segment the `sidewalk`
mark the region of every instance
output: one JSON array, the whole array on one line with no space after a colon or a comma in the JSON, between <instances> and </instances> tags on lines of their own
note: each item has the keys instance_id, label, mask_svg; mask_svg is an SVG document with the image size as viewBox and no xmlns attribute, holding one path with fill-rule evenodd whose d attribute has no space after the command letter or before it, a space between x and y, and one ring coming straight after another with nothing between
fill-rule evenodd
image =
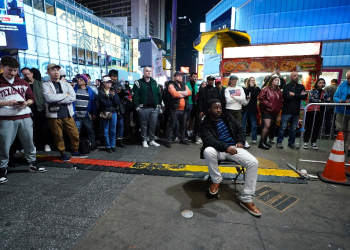
<instances>
[{"instance_id":1,"label":"sidewalk","mask_svg":"<svg viewBox=\"0 0 350 250\"><path fill-rule=\"evenodd\" d=\"M27 173L27 167L12 168L8 183L0 186L0 206L2 212L0 216L0 249L168 249L232 249L236 247L247 249L350 249L350 214L348 210L350 203L349 187L328 184L318 181L310 181L306 184L290 184L257 182L257 189L267 186L299 199L282 212L257 200L255 202L263 214L261 218L255 218L240 207L236 196L242 189L242 185L237 185L237 191L230 180L225 180L220 189L220 199L206 199L207 183L201 179L187 178L120 174L116 173L74 169L72 164L59 165L66 168L49 167L47 172L43 174ZM183 146L175 142L171 149L150 147L146 149L138 145L133 145L114 154L109 154L103 151L92 152L88 158L124 161L133 161L161 163L205 165L204 160L199 159L199 145ZM286 162L295 164L297 150L273 148L267 152L259 149L253 144L249 150L254 156L272 160L282 169L287 169ZM309 174L323 169L324 165L307 164ZM189 219L182 217L181 212L188 209L195 214Z\"/></svg>"}]
</instances>

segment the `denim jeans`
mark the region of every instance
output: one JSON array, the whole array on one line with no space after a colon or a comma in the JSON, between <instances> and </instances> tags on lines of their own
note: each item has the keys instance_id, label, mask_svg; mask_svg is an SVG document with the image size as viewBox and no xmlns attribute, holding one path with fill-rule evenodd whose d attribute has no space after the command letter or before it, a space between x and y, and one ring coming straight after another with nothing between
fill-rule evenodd
<instances>
[{"instance_id":1,"label":"denim jeans","mask_svg":"<svg viewBox=\"0 0 350 250\"><path fill-rule=\"evenodd\" d=\"M123 138L124 128L124 120L122 115L118 115L117 118L117 125L116 130L117 128L116 132L117 130L116 134L117 133L116 135L117 139L121 139Z\"/></svg>"},{"instance_id":2,"label":"denim jeans","mask_svg":"<svg viewBox=\"0 0 350 250\"><path fill-rule=\"evenodd\" d=\"M76 120L75 122L80 135L80 131L83 125L85 127L87 132L87 136L91 143L91 148L95 148L95 137L94 130L93 121L88 118L87 118L80 120Z\"/></svg>"},{"instance_id":3,"label":"denim jeans","mask_svg":"<svg viewBox=\"0 0 350 250\"><path fill-rule=\"evenodd\" d=\"M257 123L256 114L248 114L248 111L245 111L242 118L242 125L245 132L246 130L247 118L249 117L251 125L252 139L254 141L258 140L257 139Z\"/></svg>"},{"instance_id":4,"label":"denim jeans","mask_svg":"<svg viewBox=\"0 0 350 250\"><path fill-rule=\"evenodd\" d=\"M288 142L288 145L291 145L295 143L296 131L296 129L298 125L299 119L299 115L286 115L282 114L281 121L281 127L278 133L277 142L278 143L282 143L282 142L284 139L285 130L286 130L288 123L290 123L290 130Z\"/></svg>"},{"instance_id":5,"label":"denim jeans","mask_svg":"<svg viewBox=\"0 0 350 250\"><path fill-rule=\"evenodd\" d=\"M104 143L106 148L114 148L116 145L116 134L117 118L117 114L115 113L112 114L112 119L101 119L104 132Z\"/></svg>"}]
</instances>

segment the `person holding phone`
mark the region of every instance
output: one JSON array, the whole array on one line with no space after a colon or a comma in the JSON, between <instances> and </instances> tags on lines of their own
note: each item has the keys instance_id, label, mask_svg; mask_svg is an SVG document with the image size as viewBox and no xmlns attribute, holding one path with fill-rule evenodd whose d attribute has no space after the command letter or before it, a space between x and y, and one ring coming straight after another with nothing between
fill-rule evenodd
<instances>
[{"instance_id":1,"label":"person holding phone","mask_svg":"<svg viewBox=\"0 0 350 250\"><path fill-rule=\"evenodd\" d=\"M6 183L8 181L7 176L7 170L9 159L9 154L10 148L15 139L16 135L18 135L24 150L24 154L29 166L29 171L34 172L46 172L46 169L37 164L35 152L36 153L33 140L33 130L32 128L33 122L30 115L31 113L29 106L33 104L35 100L35 97L28 83L19 77L18 74L19 63L15 58L8 56L3 56L1 59L1 66L3 72L0 76L0 184Z\"/></svg>"}]
</instances>

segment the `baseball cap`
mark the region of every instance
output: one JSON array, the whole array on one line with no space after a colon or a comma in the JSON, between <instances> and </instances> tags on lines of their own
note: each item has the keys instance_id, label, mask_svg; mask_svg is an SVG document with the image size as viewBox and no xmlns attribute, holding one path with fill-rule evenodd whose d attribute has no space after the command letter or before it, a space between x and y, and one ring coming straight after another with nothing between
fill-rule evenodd
<instances>
[{"instance_id":1,"label":"baseball cap","mask_svg":"<svg viewBox=\"0 0 350 250\"><path fill-rule=\"evenodd\" d=\"M215 84L219 82L221 82L221 78L220 77L215 79Z\"/></svg>"},{"instance_id":2,"label":"baseball cap","mask_svg":"<svg viewBox=\"0 0 350 250\"><path fill-rule=\"evenodd\" d=\"M210 80L215 80L215 77L211 75L207 77L207 81Z\"/></svg>"},{"instance_id":3,"label":"baseball cap","mask_svg":"<svg viewBox=\"0 0 350 250\"><path fill-rule=\"evenodd\" d=\"M88 78L85 74L81 74L77 77L83 79L87 85L88 82Z\"/></svg>"},{"instance_id":4,"label":"baseball cap","mask_svg":"<svg viewBox=\"0 0 350 250\"><path fill-rule=\"evenodd\" d=\"M54 63L52 63L47 66L47 70L54 68L58 68L61 69L61 66L58 65Z\"/></svg>"},{"instance_id":5,"label":"baseball cap","mask_svg":"<svg viewBox=\"0 0 350 250\"><path fill-rule=\"evenodd\" d=\"M174 73L174 77L178 76L176 75L182 75L180 76L184 75L179 71L177 71Z\"/></svg>"},{"instance_id":6,"label":"baseball cap","mask_svg":"<svg viewBox=\"0 0 350 250\"><path fill-rule=\"evenodd\" d=\"M61 67L60 72L60 76L66 76L66 73Z\"/></svg>"},{"instance_id":7,"label":"baseball cap","mask_svg":"<svg viewBox=\"0 0 350 250\"><path fill-rule=\"evenodd\" d=\"M105 82L112 81L110 77L106 76L108 77L104 77L102 80L102 82Z\"/></svg>"},{"instance_id":8,"label":"baseball cap","mask_svg":"<svg viewBox=\"0 0 350 250\"><path fill-rule=\"evenodd\" d=\"M229 79L230 80L238 79L239 78L235 75L231 75Z\"/></svg>"}]
</instances>

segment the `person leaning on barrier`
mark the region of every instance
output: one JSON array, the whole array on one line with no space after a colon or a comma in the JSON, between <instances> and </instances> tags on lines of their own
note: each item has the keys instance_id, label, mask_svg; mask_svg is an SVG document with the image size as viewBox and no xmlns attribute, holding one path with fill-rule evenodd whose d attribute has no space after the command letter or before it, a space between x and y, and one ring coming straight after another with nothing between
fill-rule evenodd
<instances>
[{"instance_id":1,"label":"person leaning on barrier","mask_svg":"<svg viewBox=\"0 0 350 250\"><path fill-rule=\"evenodd\" d=\"M311 135L311 141L310 148L317 150L318 148L316 144L317 137L319 133L322 123L324 111L324 106L317 105L308 107L305 120L305 126L304 143L303 148L306 149L308 148L308 143ZM329 92L325 92L323 89L325 85L325 81L323 78L319 78L315 83L312 90L309 93L309 103L319 103L330 102L330 96ZM312 135L310 134L313 130Z\"/></svg>"},{"instance_id":2,"label":"person leaning on barrier","mask_svg":"<svg viewBox=\"0 0 350 250\"><path fill-rule=\"evenodd\" d=\"M342 131L344 134L344 138L347 138L348 146L347 158L348 157L350 157L350 132L349 134L350 128L350 107L340 106L336 106L335 110L336 116L336 123L335 121L337 131ZM342 82L335 93L333 99L335 103L350 103L350 70L346 73L346 77L347 81ZM344 115L344 111L346 107L345 116Z\"/></svg>"},{"instance_id":3,"label":"person leaning on barrier","mask_svg":"<svg viewBox=\"0 0 350 250\"><path fill-rule=\"evenodd\" d=\"M229 114L222 113L222 108L220 100L214 99L208 102L207 106L208 114L204 119L201 125L200 134L203 142L203 146L201 149L201 158L204 158L208 167L212 183L209 188L210 194L214 195L218 193L219 187L222 180L221 172L218 167L218 160L220 161L227 160L236 162L246 169L245 179L240 205L250 213L255 216L260 216L261 214L260 210L254 204L253 199L255 192L258 173L258 162L256 158L243 148L245 141L245 133L242 126Z\"/></svg>"}]
</instances>

